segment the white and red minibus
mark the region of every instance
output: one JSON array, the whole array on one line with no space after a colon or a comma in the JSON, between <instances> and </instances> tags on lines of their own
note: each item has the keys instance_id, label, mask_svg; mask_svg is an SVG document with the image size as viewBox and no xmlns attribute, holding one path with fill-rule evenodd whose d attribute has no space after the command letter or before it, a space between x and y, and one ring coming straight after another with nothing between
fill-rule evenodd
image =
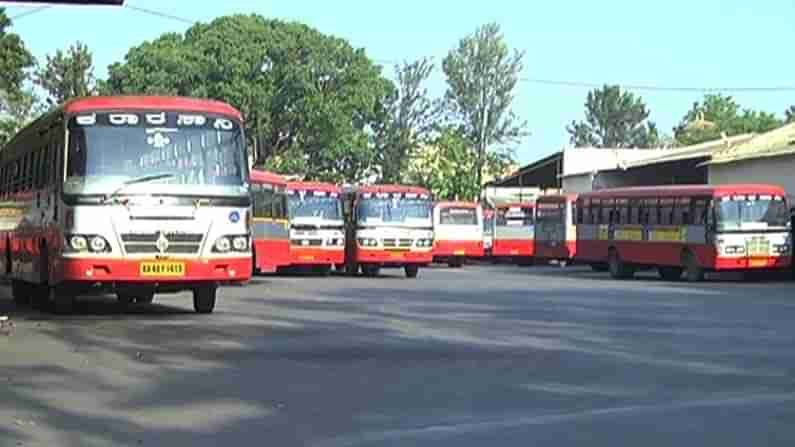
<instances>
[{"instance_id":1,"label":"white and red minibus","mask_svg":"<svg viewBox=\"0 0 795 447\"><path fill-rule=\"evenodd\" d=\"M57 313L71 312L76 296L100 290L115 292L122 303L151 302L155 294L191 290L195 311L205 313L213 312L218 285L245 282L251 276L249 170L241 115L234 107L215 101L173 97L118 97L77 98L50 112L20 131L0 153L0 214L6 216L0 237L0 272L11 280L14 299L23 304L31 298L38 308L52 303Z\"/></svg>"},{"instance_id":2,"label":"white and red minibus","mask_svg":"<svg viewBox=\"0 0 795 447\"><path fill-rule=\"evenodd\" d=\"M576 254L576 232L575 219L577 194L559 194L540 196L536 201L535 252L536 259L543 260L553 260L565 263L571 262Z\"/></svg>"},{"instance_id":3,"label":"white and red minibus","mask_svg":"<svg viewBox=\"0 0 795 447\"><path fill-rule=\"evenodd\" d=\"M534 261L535 206L535 202L500 204L495 208L494 227L494 233L492 247L492 257L496 259L509 259L513 262L520 265L532 265Z\"/></svg>"},{"instance_id":4,"label":"white and red minibus","mask_svg":"<svg viewBox=\"0 0 795 447\"><path fill-rule=\"evenodd\" d=\"M286 191L287 181L283 176L266 171L255 169L251 170L251 190L253 205L253 223L252 227L253 239L253 263L255 272L272 273L290 265L290 250L288 208Z\"/></svg>"},{"instance_id":5,"label":"white and red minibus","mask_svg":"<svg viewBox=\"0 0 795 447\"><path fill-rule=\"evenodd\" d=\"M577 259L584 262L608 267L613 278L628 278L642 268L656 268L664 279L672 280L680 278L684 272L686 279L692 281L702 280L705 271L734 271L749 272L768 269L785 269L791 264L790 214L785 192L780 186L749 184L715 185L640 187L609 189L579 194L577 201Z\"/></svg>"},{"instance_id":6,"label":"white and red minibus","mask_svg":"<svg viewBox=\"0 0 795 447\"><path fill-rule=\"evenodd\" d=\"M432 216L433 203L430 192L421 187L398 185L366 185L346 189L344 196L344 207L346 226L346 246L345 259L347 273L352 274L361 270L365 276L377 276L382 267L403 267L407 277L413 278L417 276L420 267L429 265L432 261L432 250L434 239Z\"/></svg>"},{"instance_id":7,"label":"white and red minibus","mask_svg":"<svg viewBox=\"0 0 795 447\"><path fill-rule=\"evenodd\" d=\"M340 186L328 183L305 181L290 181L287 186L287 190L290 230L290 265L296 267L309 267L322 274L328 274L333 266L344 264L345 239Z\"/></svg>"},{"instance_id":8,"label":"white and red minibus","mask_svg":"<svg viewBox=\"0 0 795 447\"><path fill-rule=\"evenodd\" d=\"M433 251L434 262L446 262L451 267L461 267L467 258L480 258L484 256L483 237L483 213L480 204L473 202L455 202L445 201L434 204L434 235L435 241Z\"/></svg>"}]
</instances>

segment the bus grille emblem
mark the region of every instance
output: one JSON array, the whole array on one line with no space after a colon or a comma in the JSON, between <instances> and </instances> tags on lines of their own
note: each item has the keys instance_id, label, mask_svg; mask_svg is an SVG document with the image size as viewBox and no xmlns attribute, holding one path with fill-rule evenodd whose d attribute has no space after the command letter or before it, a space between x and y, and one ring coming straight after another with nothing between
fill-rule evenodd
<instances>
[{"instance_id":1,"label":"bus grille emblem","mask_svg":"<svg viewBox=\"0 0 795 447\"><path fill-rule=\"evenodd\" d=\"M165 253L169 246L169 242L165 235L161 232L156 242L156 247L160 253Z\"/></svg>"}]
</instances>

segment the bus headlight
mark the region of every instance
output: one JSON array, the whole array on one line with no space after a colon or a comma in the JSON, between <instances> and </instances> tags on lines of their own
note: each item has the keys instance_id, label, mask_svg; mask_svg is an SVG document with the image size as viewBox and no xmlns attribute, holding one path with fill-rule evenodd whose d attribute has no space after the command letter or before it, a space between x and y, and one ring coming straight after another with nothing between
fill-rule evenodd
<instances>
[{"instance_id":1,"label":"bus headlight","mask_svg":"<svg viewBox=\"0 0 795 447\"><path fill-rule=\"evenodd\" d=\"M228 237L219 237L221 238L217 239L214 245L214 249L218 252L224 253L229 251L231 247L231 243Z\"/></svg>"},{"instance_id":2,"label":"bus headlight","mask_svg":"<svg viewBox=\"0 0 795 447\"><path fill-rule=\"evenodd\" d=\"M432 247L433 243L433 239L418 239L416 243L417 247L424 247L422 248Z\"/></svg>"},{"instance_id":3,"label":"bus headlight","mask_svg":"<svg viewBox=\"0 0 795 447\"><path fill-rule=\"evenodd\" d=\"M90 247L91 251L96 252L103 252L107 249L108 245L105 239L100 236L94 236L90 241Z\"/></svg>"},{"instance_id":4,"label":"bus headlight","mask_svg":"<svg viewBox=\"0 0 795 447\"><path fill-rule=\"evenodd\" d=\"M372 238L359 238L358 243L359 241L359 245L366 247L374 247L378 245L378 241L376 239Z\"/></svg>"},{"instance_id":5,"label":"bus headlight","mask_svg":"<svg viewBox=\"0 0 795 447\"><path fill-rule=\"evenodd\" d=\"M247 238L242 236L238 236L233 239L232 243L232 247L237 251L246 251L248 248L248 242Z\"/></svg>"},{"instance_id":6,"label":"bus headlight","mask_svg":"<svg viewBox=\"0 0 795 447\"><path fill-rule=\"evenodd\" d=\"M782 244L778 245L774 245L774 253L779 254L785 254L789 252L790 248L789 244Z\"/></svg>"},{"instance_id":7,"label":"bus headlight","mask_svg":"<svg viewBox=\"0 0 795 447\"><path fill-rule=\"evenodd\" d=\"M70 235L66 235L65 248L66 252L88 252L97 253L110 252L111 250L109 243L104 237L97 235L75 234Z\"/></svg>"},{"instance_id":8,"label":"bus headlight","mask_svg":"<svg viewBox=\"0 0 795 447\"><path fill-rule=\"evenodd\" d=\"M86 250L88 244L86 238L83 236L77 235L73 235L69 240L69 246L72 250L80 252Z\"/></svg>"}]
</instances>

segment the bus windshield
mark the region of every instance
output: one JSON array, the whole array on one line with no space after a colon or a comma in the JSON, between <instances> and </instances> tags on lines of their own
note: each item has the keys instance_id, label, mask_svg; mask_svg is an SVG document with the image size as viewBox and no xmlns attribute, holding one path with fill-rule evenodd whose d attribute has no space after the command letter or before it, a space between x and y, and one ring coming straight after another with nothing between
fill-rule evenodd
<instances>
[{"instance_id":1,"label":"bus windshield","mask_svg":"<svg viewBox=\"0 0 795 447\"><path fill-rule=\"evenodd\" d=\"M439 223L442 225L459 225L474 226L478 225L477 218L477 210L473 208L443 208L439 210Z\"/></svg>"},{"instance_id":2,"label":"bus windshield","mask_svg":"<svg viewBox=\"0 0 795 447\"><path fill-rule=\"evenodd\" d=\"M510 208L502 208L497 210L496 224L498 227L503 226L527 226L534 225L533 208L526 208L512 207Z\"/></svg>"},{"instance_id":3,"label":"bus windshield","mask_svg":"<svg viewBox=\"0 0 795 447\"><path fill-rule=\"evenodd\" d=\"M565 203L547 202L546 203L537 203L537 219L539 223L564 223L565 212Z\"/></svg>"},{"instance_id":4,"label":"bus windshield","mask_svg":"<svg viewBox=\"0 0 795 447\"><path fill-rule=\"evenodd\" d=\"M717 209L718 226L723 229L739 229L750 226L755 227L761 226L766 227L784 227L788 226L790 220L788 207L785 200L761 199L757 200L724 200L719 202Z\"/></svg>"},{"instance_id":5,"label":"bus windshield","mask_svg":"<svg viewBox=\"0 0 795 447\"><path fill-rule=\"evenodd\" d=\"M317 218L323 220L332 220L337 221L342 220L341 214L341 204L338 198L327 196L315 196L308 194L302 196L297 193L291 193L289 196L289 215L290 219L299 218Z\"/></svg>"},{"instance_id":6,"label":"bus windshield","mask_svg":"<svg viewBox=\"0 0 795 447\"><path fill-rule=\"evenodd\" d=\"M70 194L107 194L128 183L123 192L133 194L159 192L179 194L237 195L246 194L247 167L244 138L239 124L229 118L174 112L150 113L124 113L96 113L72 117L69 123L69 141L67 159L67 177L63 192ZM152 181L136 182L141 178L152 178Z\"/></svg>"},{"instance_id":7,"label":"bus windshield","mask_svg":"<svg viewBox=\"0 0 795 447\"><path fill-rule=\"evenodd\" d=\"M360 224L370 224L377 223L431 225L431 221L432 205L430 200L424 199L419 199L401 198L397 199L383 198L370 198L360 200L358 207L358 220Z\"/></svg>"}]
</instances>

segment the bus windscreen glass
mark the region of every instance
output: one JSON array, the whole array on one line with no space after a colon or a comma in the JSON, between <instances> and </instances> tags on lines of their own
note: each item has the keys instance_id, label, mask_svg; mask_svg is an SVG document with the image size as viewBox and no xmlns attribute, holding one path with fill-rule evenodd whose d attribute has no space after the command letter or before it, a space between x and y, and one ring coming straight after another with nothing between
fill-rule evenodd
<instances>
[{"instance_id":1,"label":"bus windscreen glass","mask_svg":"<svg viewBox=\"0 0 795 447\"><path fill-rule=\"evenodd\" d=\"M439 220L441 225L469 225L467 226L477 225L477 210L473 208L443 208L439 210Z\"/></svg>"},{"instance_id":2,"label":"bus windscreen glass","mask_svg":"<svg viewBox=\"0 0 795 447\"><path fill-rule=\"evenodd\" d=\"M717 211L717 216L719 228L726 230L760 226L771 228L777 228L786 227L789 223L790 219L786 201L780 198L739 199L733 198L727 198L718 202Z\"/></svg>"}]
</instances>

